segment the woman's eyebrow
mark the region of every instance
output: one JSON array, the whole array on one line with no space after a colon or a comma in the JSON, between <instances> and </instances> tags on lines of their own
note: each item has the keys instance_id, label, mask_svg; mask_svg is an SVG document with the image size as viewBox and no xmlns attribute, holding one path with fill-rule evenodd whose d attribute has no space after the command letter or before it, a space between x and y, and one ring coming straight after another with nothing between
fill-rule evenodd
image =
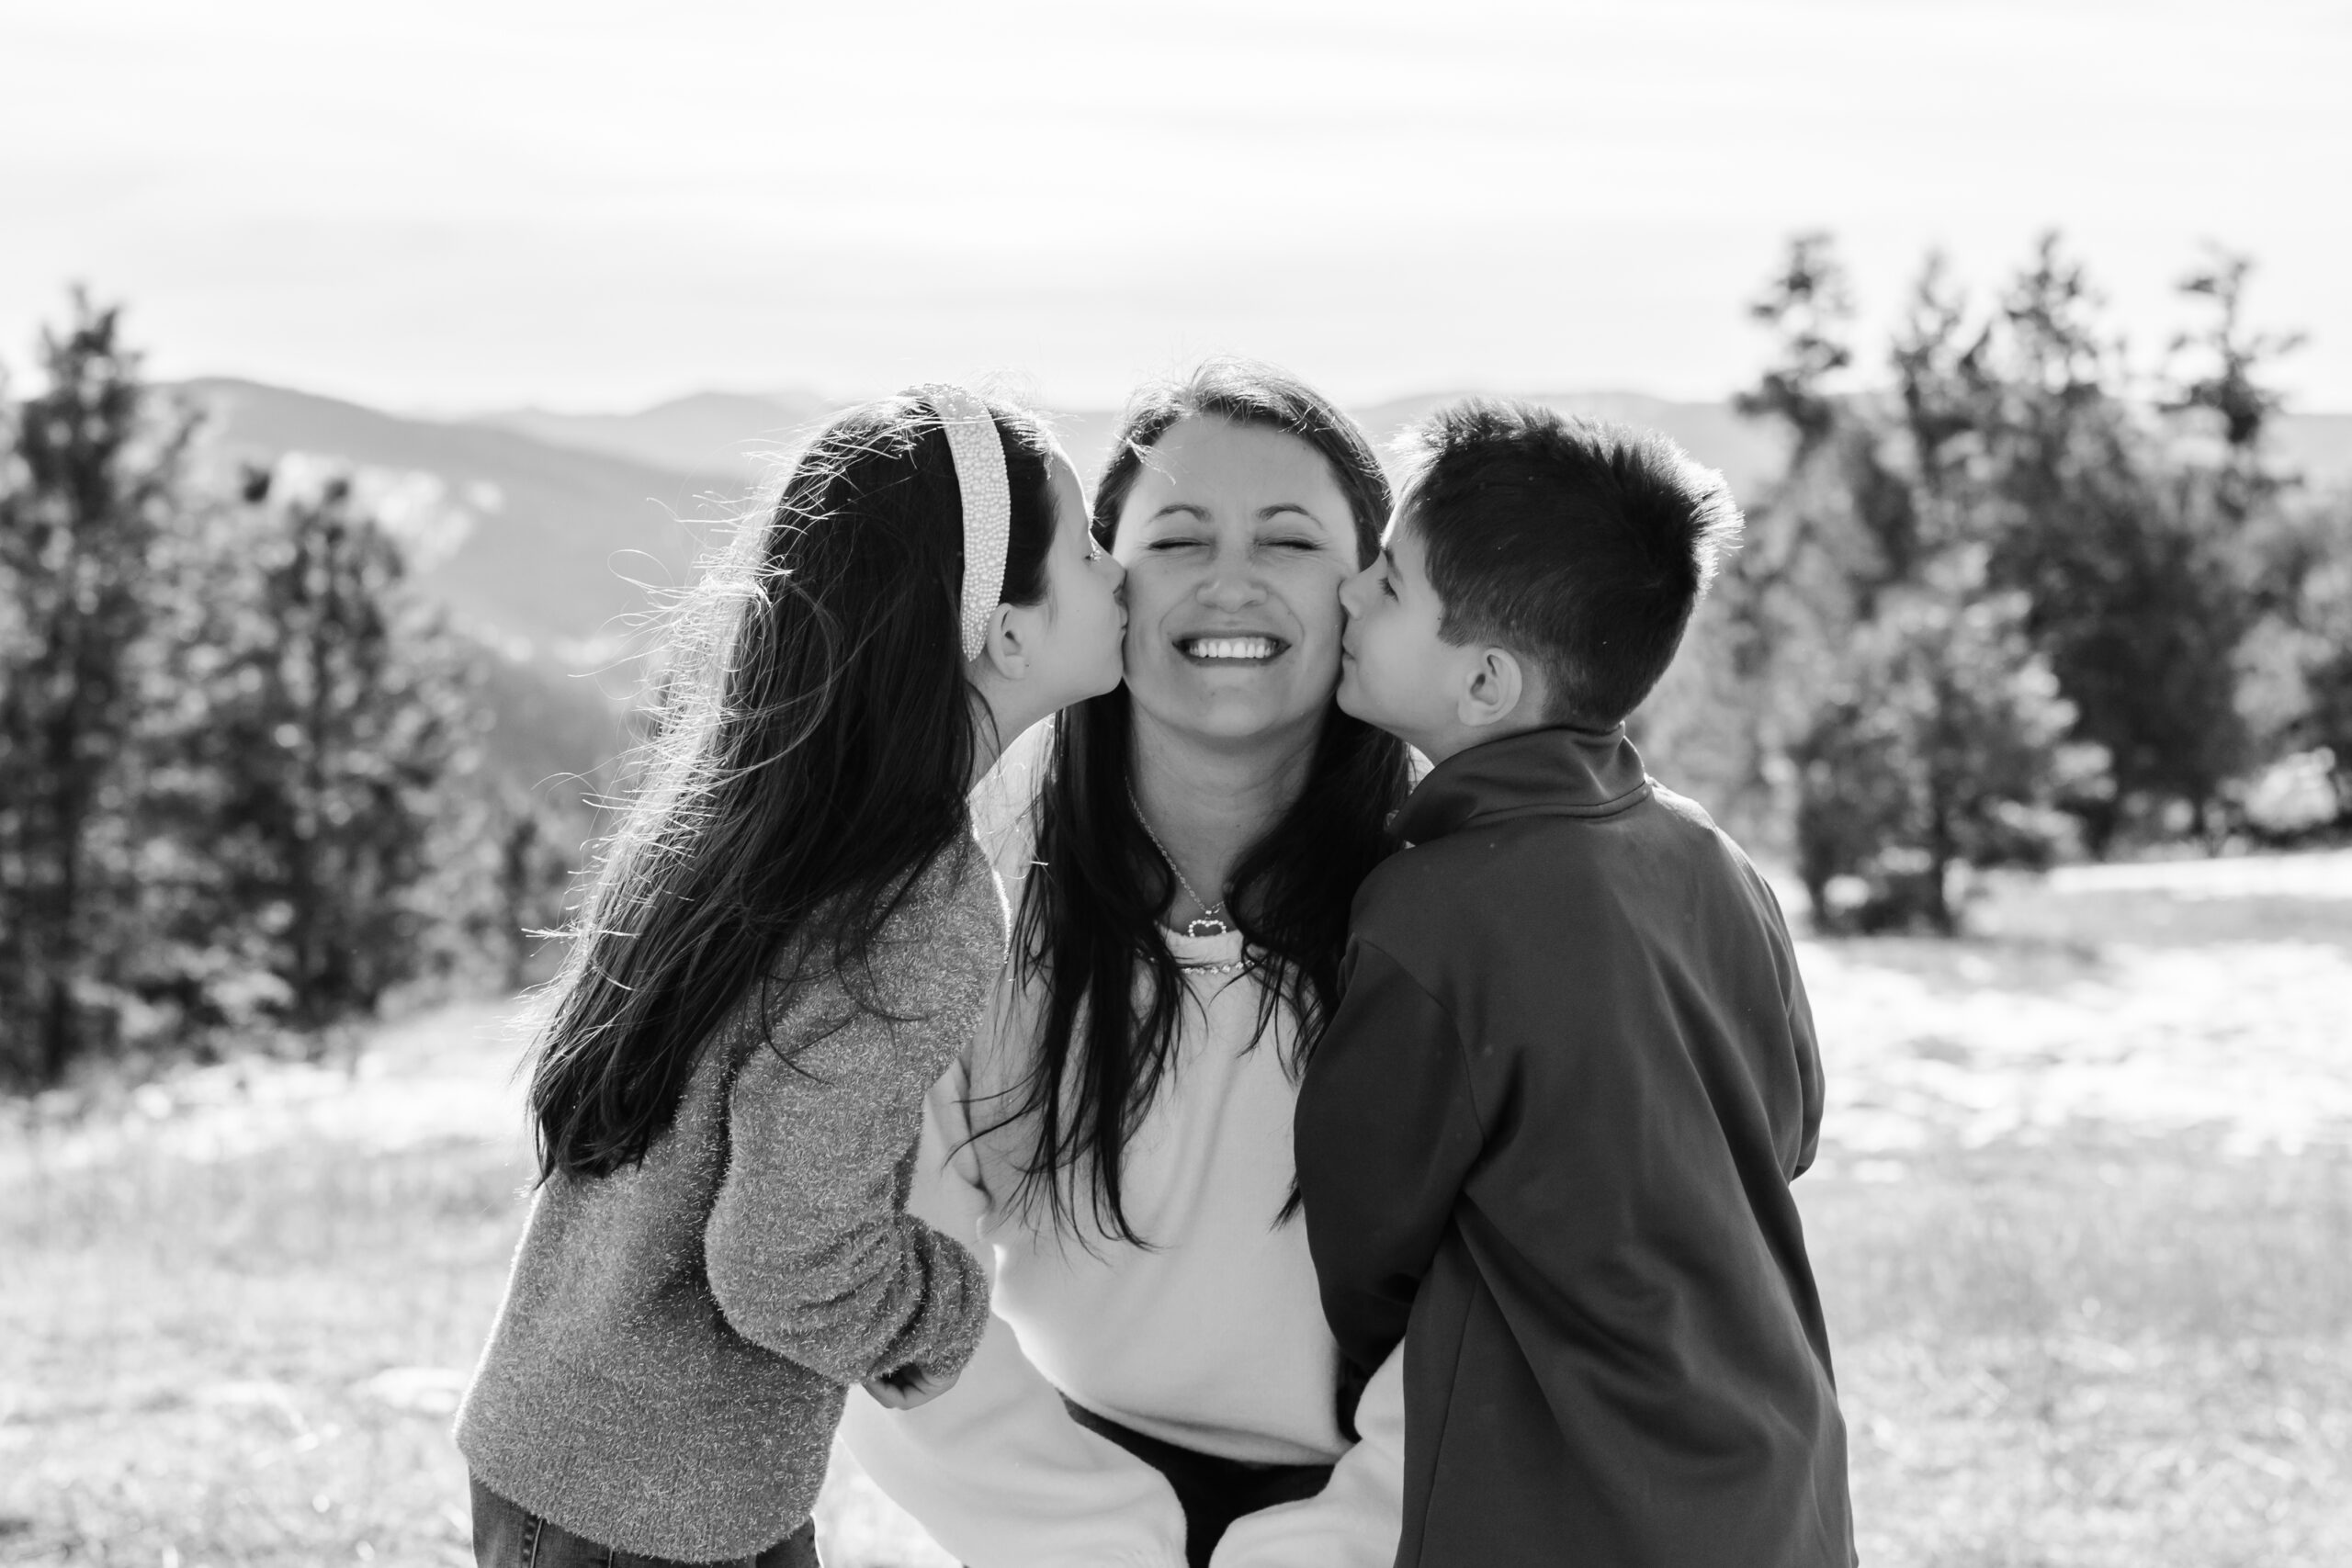
<instances>
[{"instance_id":1,"label":"woman's eyebrow","mask_svg":"<svg viewBox=\"0 0 2352 1568\"><path fill-rule=\"evenodd\" d=\"M1258 520L1266 521L1285 513L1296 513L1318 524L1322 520L1312 511L1302 503L1284 502L1275 503L1261 508L1257 513Z\"/></svg>"},{"instance_id":2,"label":"woman's eyebrow","mask_svg":"<svg viewBox=\"0 0 2352 1568\"><path fill-rule=\"evenodd\" d=\"M1209 518L1206 509L1196 503L1175 502L1164 505L1156 511L1147 521L1157 521L1162 518L1177 514L1187 515L1204 522Z\"/></svg>"}]
</instances>

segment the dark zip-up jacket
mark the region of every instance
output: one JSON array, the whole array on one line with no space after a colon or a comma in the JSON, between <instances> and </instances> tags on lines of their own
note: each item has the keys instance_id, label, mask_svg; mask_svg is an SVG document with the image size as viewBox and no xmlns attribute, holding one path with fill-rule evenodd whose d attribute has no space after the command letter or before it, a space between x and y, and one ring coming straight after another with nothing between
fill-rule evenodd
<instances>
[{"instance_id":1,"label":"dark zip-up jacket","mask_svg":"<svg viewBox=\"0 0 2352 1568\"><path fill-rule=\"evenodd\" d=\"M1551 728L1509 737L1450 757L1416 789L1396 823L1408 842L1358 893L1342 1000L1306 1073L1295 1126L1298 1177L1325 1307L1342 1350L1363 1375L1406 1340L1407 1433L1400 1568L1589 1563L1604 1568L1847 1568L1854 1561L1844 1438L1822 1314L1789 1184L1813 1159L1823 1082L1806 1000L1778 902L1739 851L1697 807L1650 782L1625 732Z\"/></svg>"}]
</instances>

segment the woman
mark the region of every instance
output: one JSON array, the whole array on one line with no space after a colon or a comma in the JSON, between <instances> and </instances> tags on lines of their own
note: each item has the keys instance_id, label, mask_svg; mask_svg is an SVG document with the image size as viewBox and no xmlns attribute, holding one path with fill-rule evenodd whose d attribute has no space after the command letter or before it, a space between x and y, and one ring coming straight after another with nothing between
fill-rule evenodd
<instances>
[{"instance_id":1,"label":"woman","mask_svg":"<svg viewBox=\"0 0 2352 1568\"><path fill-rule=\"evenodd\" d=\"M1388 847L1384 824L1408 787L1403 748L1336 710L1343 579L1371 559L1389 506L1386 482L1360 431L1323 398L1269 368L1220 362L1132 403L1095 500L1095 532L1127 572L1126 687L1065 713L1044 763L1028 835L1001 859L1019 902L1012 966L981 1038L931 1097L913 1210L974 1246L994 1272L996 1314L959 1387L921 1410L893 1415L855 1401L844 1434L868 1472L971 1568L1125 1563L1386 1562L1394 1555L1401 1418L1385 1371L1356 1413L1366 1439L1351 1448L1339 1370L1293 1201L1290 1115L1304 1053L1333 1001L1353 887Z\"/></svg>"}]
</instances>

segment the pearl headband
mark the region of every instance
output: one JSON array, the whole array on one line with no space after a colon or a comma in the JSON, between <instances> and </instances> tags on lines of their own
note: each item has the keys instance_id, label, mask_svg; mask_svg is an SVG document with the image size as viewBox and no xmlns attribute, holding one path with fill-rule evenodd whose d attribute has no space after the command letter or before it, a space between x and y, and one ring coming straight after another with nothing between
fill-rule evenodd
<instances>
[{"instance_id":1,"label":"pearl headband","mask_svg":"<svg viewBox=\"0 0 2352 1568\"><path fill-rule=\"evenodd\" d=\"M1011 498L1003 446L992 416L979 398L961 387L933 383L916 389L936 413L950 446L962 501L962 525L965 558L959 621L963 656L967 662L980 655L989 623L1001 594L1009 543Z\"/></svg>"}]
</instances>

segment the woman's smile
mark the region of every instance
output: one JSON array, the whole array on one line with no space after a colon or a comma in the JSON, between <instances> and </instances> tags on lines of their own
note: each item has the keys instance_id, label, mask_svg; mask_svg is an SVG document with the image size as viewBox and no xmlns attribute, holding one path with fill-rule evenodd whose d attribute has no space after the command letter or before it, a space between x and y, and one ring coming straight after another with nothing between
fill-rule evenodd
<instances>
[{"instance_id":1,"label":"woman's smile","mask_svg":"<svg viewBox=\"0 0 2352 1568\"><path fill-rule=\"evenodd\" d=\"M1265 666L1291 649L1290 641L1272 635L1227 633L1180 637L1174 643L1179 653L1193 663L1204 666Z\"/></svg>"}]
</instances>

